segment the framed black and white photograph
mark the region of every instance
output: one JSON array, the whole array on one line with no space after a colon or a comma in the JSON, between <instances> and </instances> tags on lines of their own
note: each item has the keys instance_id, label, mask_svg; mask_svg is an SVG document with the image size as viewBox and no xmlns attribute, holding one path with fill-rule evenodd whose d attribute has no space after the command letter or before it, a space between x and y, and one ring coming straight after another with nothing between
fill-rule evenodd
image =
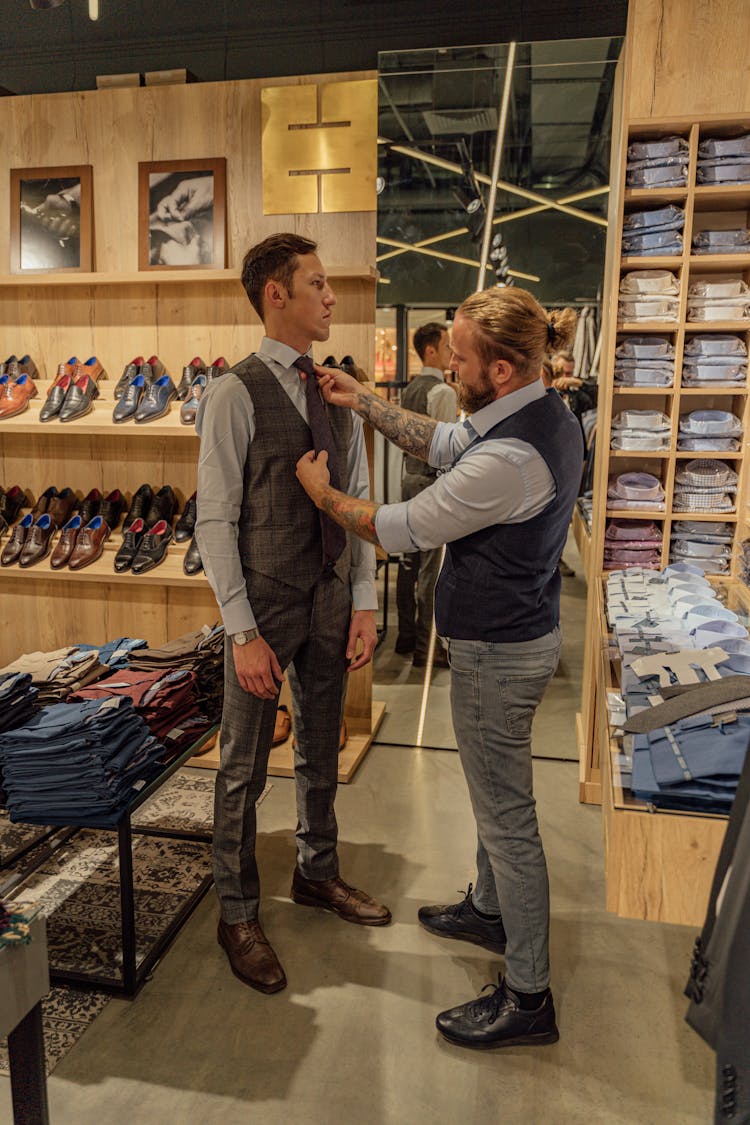
<instances>
[{"instance_id":1,"label":"framed black and white photograph","mask_svg":"<svg viewBox=\"0 0 750 1125\"><path fill-rule=\"evenodd\" d=\"M139 163L139 269L211 268L223 270L225 260L226 162L223 158Z\"/></svg>"},{"instance_id":2,"label":"framed black and white photograph","mask_svg":"<svg viewBox=\"0 0 750 1125\"><path fill-rule=\"evenodd\" d=\"M92 167L87 165L43 168L11 169L11 272L91 271L93 267L92 256Z\"/></svg>"}]
</instances>

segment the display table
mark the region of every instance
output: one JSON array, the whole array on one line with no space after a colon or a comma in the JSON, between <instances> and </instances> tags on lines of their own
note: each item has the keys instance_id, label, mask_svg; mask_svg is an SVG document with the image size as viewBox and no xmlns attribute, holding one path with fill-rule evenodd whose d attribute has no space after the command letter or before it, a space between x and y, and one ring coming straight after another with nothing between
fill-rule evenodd
<instances>
[{"instance_id":1,"label":"display table","mask_svg":"<svg viewBox=\"0 0 750 1125\"><path fill-rule=\"evenodd\" d=\"M64 826L66 831L52 838L23 871L15 874L9 884L14 890L74 834L84 829L117 832L120 894L121 964L119 980L97 973L57 968L53 962L49 967L52 982L94 987L132 997L136 994L161 956L212 884L212 874L207 875L187 898L143 958L139 965L136 955L136 927L132 845L133 834L211 843L211 833L179 831L132 824L132 814L158 791L164 783L208 741L214 737L217 728L213 727L170 763L137 794L118 818L87 819L85 824L48 818L36 821L29 817L28 823Z\"/></svg>"},{"instance_id":2,"label":"display table","mask_svg":"<svg viewBox=\"0 0 750 1125\"><path fill-rule=\"evenodd\" d=\"M14 1122L18 1125L47 1125L49 1118L48 1112L41 1002L49 991L50 986L47 959L46 930L44 917L38 916L30 922L31 943L0 947L0 1038L7 1035Z\"/></svg>"}]
</instances>

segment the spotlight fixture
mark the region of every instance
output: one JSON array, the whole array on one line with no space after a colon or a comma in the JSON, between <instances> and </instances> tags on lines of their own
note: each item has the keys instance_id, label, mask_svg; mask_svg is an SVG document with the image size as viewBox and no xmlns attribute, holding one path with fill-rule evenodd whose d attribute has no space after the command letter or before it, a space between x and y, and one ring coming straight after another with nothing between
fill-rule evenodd
<instances>
[{"instance_id":1,"label":"spotlight fixture","mask_svg":"<svg viewBox=\"0 0 750 1125\"><path fill-rule=\"evenodd\" d=\"M489 258L495 273L496 279L496 283L498 287L512 287L514 283L514 279L510 276L508 263L509 259L508 251L504 243L502 234L499 232L493 236Z\"/></svg>"},{"instance_id":2,"label":"spotlight fixture","mask_svg":"<svg viewBox=\"0 0 750 1125\"><path fill-rule=\"evenodd\" d=\"M478 186L472 165L469 161L463 161L462 165L463 181L462 185L453 189L453 195L466 214L466 224L473 242L478 243L482 240L486 216L485 206L481 192Z\"/></svg>"}]
</instances>

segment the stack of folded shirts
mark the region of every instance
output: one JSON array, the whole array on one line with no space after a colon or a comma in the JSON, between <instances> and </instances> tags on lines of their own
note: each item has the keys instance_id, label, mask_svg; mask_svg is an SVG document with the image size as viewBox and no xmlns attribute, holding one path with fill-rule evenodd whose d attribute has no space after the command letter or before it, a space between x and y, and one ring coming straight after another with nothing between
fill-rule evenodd
<instances>
[{"instance_id":1,"label":"stack of folded shirts","mask_svg":"<svg viewBox=\"0 0 750 1125\"><path fill-rule=\"evenodd\" d=\"M0 673L28 672L39 692L38 700L41 707L64 700L69 693L98 679L109 670L99 661L97 651L82 651L77 645L48 652L37 652L25 654L1 670Z\"/></svg>"},{"instance_id":2,"label":"stack of folded shirts","mask_svg":"<svg viewBox=\"0 0 750 1125\"><path fill-rule=\"evenodd\" d=\"M224 629L220 626L210 627L206 625L200 629L182 636L157 649L146 648L135 651L129 656L128 667L133 670L144 671L188 669L196 674L198 688L198 705L202 714L214 723L219 721L223 705Z\"/></svg>"},{"instance_id":3,"label":"stack of folded shirts","mask_svg":"<svg viewBox=\"0 0 750 1125\"><path fill-rule=\"evenodd\" d=\"M738 478L736 472L725 463L714 459L690 460L676 471L673 501L673 511L686 512L694 511L727 512L734 512Z\"/></svg>"},{"instance_id":4,"label":"stack of folded shirts","mask_svg":"<svg viewBox=\"0 0 750 1125\"><path fill-rule=\"evenodd\" d=\"M673 322L678 318L680 284L675 274L666 270L640 270L627 272L621 280L619 291L620 295L618 310L618 318L621 322L658 321Z\"/></svg>"},{"instance_id":5,"label":"stack of folded shirts","mask_svg":"<svg viewBox=\"0 0 750 1125\"><path fill-rule=\"evenodd\" d=\"M105 665L111 670L126 667L130 653L137 649L147 647L147 641L143 639L124 637L120 637L101 645L78 644L78 648L82 651L96 651L101 664Z\"/></svg>"},{"instance_id":6,"label":"stack of folded shirts","mask_svg":"<svg viewBox=\"0 0 750 1125\"><path fill-rule=\"evenodd\" d=\"M738 320L750 317L750 290L741 276L725 275L717 275L710 277L698 278L690 282L688 293L687 314L690 321Z\"/></svg>"},{"instance_id":7,"label":"stack of folded shirts","mask_svg":"<svg viewBox=\"0 0 750 1125\"><path fill-rule=\"evenodd\" d=\"M628 472L611 477L608 482L607 503L607 510L633 509L651 511L663 511L665 507L665 493L661 482L652 474L641 472Z\"/></svg>"},{"instance_id":8,"label":"stack of folded shirts","mask_svg":"<svg viewBox=\"0 0 750 1125\"><path fill-rule=\"evenodd\" d=\"M677 720L667 725L633 737L633 761L631 787L633 795L659 808L729 813L732 807L750 739L750 713L735 714L724 722L710 712Z\"/></svg>"},{"instance_id":9,"label":"stack of folded shirts","mask_svg":"<svg viewBox=\"0 0 750 1125\"><path fill-rule=\"evenodd\" d=\"M718 137L705 139L698 144L697 180L698 184L726 184L750 182L750 133L734 138Z\"/></svg>"},{"instance_id":10,"label":"stack of folded shirts","mask_svg":"<svg viewBox=\"0 0 750 1125\"><path fill-rule=\"evenodd\" d=\"M654 187L683 186L687 184L689 149L688 142L683 138L675 136L668 136L660 139L632 142L627 148L627 159L626 182L628 187Z\"/></svg>"},{"instance_id":11,"label":"stack of folded shirts","mask_svg":"<svg viewBox=\"0 0 750 1125\"><path fill-rule=\"evenodd\" d=\"M679 425L678 450L689 451L716 451L729 452L739 450L742 431L742 423L740 418L730 412L718 410L697 410L680 416Z\"/></svg>"},{"instance_id":12,"label":"stack of folded shirts","mask_svg":"<svg viewBox=\"0 0 750 1125\"><path fill-rule=\"evenodd\" d=\"M685 341L682 380L684 386L723 386L746 383L747 375L747 346L741 337L732 335L711 334L689 336Z\"/></svg>"},{"instance_id":13,"label":"stack of folded shirts","mask_svg":"<svg viewBox=\"0 0 750 1125\"><path fill-rule=\"evenodd\" d=\"M31 674L19 672L12 673L0 674L0 732L4 732L23 725L38 709L38 689L33 686Z\"/></svg>"},{"instance_id":14,"label":"stack of folded shirts","mask_svg":"<svg viewBox=\"0 0 750 1125\"><path fill-rule=\"evenodd\" d=\"M196 742L214 724L199 710L197 678L194 672L187 669L158 668L147 672L128 669L117 671L70 696L69 703L116 697L126 697L130 699L156 739L162 744L162 763L170 761Z\"/></svg>"},{"instance_id":15,"label":"stack of folded shirts","mask_svg":"<svg viewBox=\"0 0 750 1125\"><path fill-rule=\"evenodd\" d=\"M587 496L582 496L577 499L576 504L579 514L588 534L591 534L593 507L593 502L591 498Z\"/></svg>"},{"instance_id":16,"label":"stack of folded shirts","mask_svg":"<svg viewBox=\"0 0 750 1125\"><path fill-rule=\"evenodd\" d=\"M639 567L643 569L659 569L661 560L662 531L653 521L610 519L605 532L604 555L604 570L627 569L631 567Z\"/></svg>"},{"instance_id":17,"label":"stack of folded shirts","mask_svg":"<svg viewBox=\"0 0 750 1125\"><path fill-rule=\"evenodd\" d=\"M743 228L728 230L724 229L700 231L693 235L692 242L692 253L697 254L723 254L746 253L750 250L750 230Z\"/></svg>"},{"instance_id":18,"label":"stack of folded shirts","mask_svg":"<svg viewBox=\"0 0 750 1125\"><path fill-rule=\"evenodd\" d=\"M71 704L55 704L35 715L23 727L0 735L0 760L11 820L47 824L115 824L137 791L158 773L164 749L153 736L129 699L112 698Z\"/></svg>"},{"instance_id":19,"label":"stack of folded shirts","mask_svg":"<svg viewBox=\"0 0 750 1125\"><path fill-rule=\"evenodd\" d=\"M670 439L670 420L666 414L653 410L627 409L616 415L612 421L611 448L616 450L649 451L661 451L669 449Z\"/></svg>"},{"instance_id":20,"label":"stack of folded shirts","mask_svg":"<svg viewBox=\"0 0 750 1125\"><path fill-rule=\"evenodd\" d=\"M622 251L623 255L644 256L682 254L683 248L682 232L685 220L684 210L672 204L665 207L654 210L634 212L625 216L623 224Z\"/></svg>"},{"instance_id":21,"label":"stack of folded shirts","mask_svg":"<svg viewBox=\"0 0 750 1125\"><path fill-rule=\"evenodd\" d=\"M678 520L673 523L671 531L671 549L670 562L687 561L699 564L706 573L725 573L728 569L731 558L733 534L732 525L722 522Z\"/></svg>"},{"instance_id":22,"label":"stack of folded shirts","mask_svg":"<svg viewBox=\"0 0 750 1125\"><path fill-rule=\"evenodd\" d=\"M744 539L740 546L740 560L739 575L741 579L746 585L750 585L750 539Z\"/></svg>"},{"instance_id":23,"label":"stack of folded shirts","mask_svg":"<svg viewBox=\"0 0 750 1125\"><path fill-rule=\"evenodd\" d=\"M621 338L616 348L615 355L614 380L616 385L627 386L672 386L674 379L674 367L675 347L667 337L655 335L634 336Z\"/></svg>"}]
</instances>

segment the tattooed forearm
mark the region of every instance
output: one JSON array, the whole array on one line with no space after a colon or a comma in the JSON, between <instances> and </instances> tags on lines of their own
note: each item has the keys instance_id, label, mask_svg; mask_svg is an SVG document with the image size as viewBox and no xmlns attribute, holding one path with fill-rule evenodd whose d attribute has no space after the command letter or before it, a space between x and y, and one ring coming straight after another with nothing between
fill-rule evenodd
<instances>
[{"instance_id":1,"label":"tattooed forearm","mask_svg":"<svg viewBox=\"0 0 750 1125\"><path fill-rule=\"evenodd\" d=\"M368 421L389 440L406 452L424 461L428 460L430 447L437 422L420 414L408 411L387 402L374 394L364 392L357 395L356 412Z\"/></svg>"},{"instance_id":2,"label":"tattooed forearm","mask_svg":"<svg viewBox=\"0 0 750 1125\"><path fill-rule=\"evenodd\" d=\"M378 503L349 496L328 486L323 493L318 504L319 508L347 530L372 543L379 545L374 521L376 512L380 506Z\"/></svg>"}]
</instances>

